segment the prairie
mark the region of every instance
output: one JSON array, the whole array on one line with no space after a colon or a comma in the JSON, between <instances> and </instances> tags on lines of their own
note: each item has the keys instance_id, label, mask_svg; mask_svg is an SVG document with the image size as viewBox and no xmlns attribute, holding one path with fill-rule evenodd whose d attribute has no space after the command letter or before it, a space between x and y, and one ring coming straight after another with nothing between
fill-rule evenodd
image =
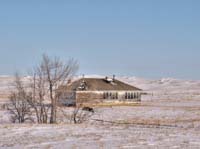
<instances>
[{"instance_id":1,"label":"prairie","mask_svg":"<svg viewBox=\"0 0 200 149\"><path fill-rule=\"evenodd\" d=\"M0 114L0 148L153 148L200 148L200 100L199 96L200 90L200 82L198 81L179 80L175 79L148 80L132 77L121 77L121 79L131 84L133 84L142 88L149 94L143 97L141 104L123 105L111 105L113 104L97 106L94 107L95 114L90 119L90 120L82 124L72 124L68 122L61 122L56 125L23 124L11 124L9 121L9 113L1 107ZM73 109L71 108L66 108L65 112L70 114Z\"/></svg>"}]
</instances>

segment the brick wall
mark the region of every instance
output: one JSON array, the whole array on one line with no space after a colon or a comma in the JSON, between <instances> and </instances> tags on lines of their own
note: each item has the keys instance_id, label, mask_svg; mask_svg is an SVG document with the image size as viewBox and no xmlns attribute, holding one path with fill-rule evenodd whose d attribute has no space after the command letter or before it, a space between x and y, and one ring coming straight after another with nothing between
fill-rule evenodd
<instances>
[{"instance_id":1,"label":"brick wall","mask_svg":"<svg viewBox=\"0 0 200 149\"><path fill-rule=\"evenodd\" d=\"M98 103L103 101L103 93L91 92L77 92L76 95L76 99L77 103Z\"/></svg>"}]
</instances>

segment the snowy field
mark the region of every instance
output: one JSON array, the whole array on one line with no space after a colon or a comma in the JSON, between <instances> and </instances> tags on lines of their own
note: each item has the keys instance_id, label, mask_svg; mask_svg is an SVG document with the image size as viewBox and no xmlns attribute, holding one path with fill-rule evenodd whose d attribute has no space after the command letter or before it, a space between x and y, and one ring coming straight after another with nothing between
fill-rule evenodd
<instances>
[{"instance_id":1,"label":"snowy field","mask_svg":"<svg viewBox=\"0 0 200 149\"><path fill-rule=\"evenodd\" d=\"M93 149L98 148L137 148L146 148L150 149L161 148L177 148L196 149L200 148L200 81L172 79L171 78L156 80L145 79L133 77L120 77L119 79L142 89L150 95L148 95L143 97L143 101L138 106L122 106L118 107L114 106L106 107L94 107L95 113L87 123L77 125L66 123L61 123L57 125L34 125L30 124L16 125L10 123L7 111L0 109L0 148L46 148L89 148ZM9 90L8 87L12 88L11 82L12 78L8 77L0 77L0 89L2 94L7 94ZM73 110L67 107L66 112L70 112ZM1 102L6 101L6 96L3 97ZM28 79L27 76L24 80Z\"/></svg>"},{"instance_id":2,"label":"snowy field","mask_svg":"<svg viewBox=\"0 0 200 149\"><path fill-rule=\"evenodd\" d=\"M0 148L77 148L92 148L90 149L99 148L151 148L185 148L198 149L200 146L200 107L191 102L190 105L181 104L169 105L153 104L144 103L146 104L133 107L101 107L95 108L95 113L89 122L77 125L71 124L45 125L22 124L24 125L5 123L6 121L0 125ZM97 119L105 120L103 122L95 121Z\"/></svg>"},{"instance_id":3,"label":"snowy field","mask_svg":"<svg viewBox=\"0 0 200 149\"><path fill-rule=\"evenodd\" d=\"M122 125L89 125L84 124L80 125L54 125L56 126L46 125L0 125L0 144L1 148L58 148L58 149L63 148L89 148L93 149L98 148L109 148L107 149L116 148L153 148L151 149L160 148L187 148L198 149L200 145L199 139L200 137L199 129L168 128L149 128L132 126Z\"/></svg>"}]
</instances>

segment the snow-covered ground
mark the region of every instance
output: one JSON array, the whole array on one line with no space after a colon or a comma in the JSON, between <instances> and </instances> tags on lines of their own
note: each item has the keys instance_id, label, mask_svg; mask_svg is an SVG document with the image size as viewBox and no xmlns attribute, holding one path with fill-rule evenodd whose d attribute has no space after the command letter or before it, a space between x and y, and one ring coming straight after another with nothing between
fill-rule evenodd
<instances>
[{"instance_id":1,"label":"snow-covered ground","mask_svg":"<svg viewBox=\"0 0 200 149\"><path fill-rule=\"evenodd\" d=\"M156 80L146 79L134 77L119 77L118 79L140 88L149 94L144 96L141 104L134 106L126 106L94 107L95 113L88 123L77 125L66 123L61 123L57 125L37 125L25 124L21 125L17 124L10 124L9 121L8 112L4 110L0 110L0 148L80 148L138 148L192 148L196 149L200 148L200 85L200 81L184 80L168 78ZM7 88L12 88L12 85L8 86L13 80L9 77L0 77L0 93L8 93L9 89ZM72 108L66 108L66 114L72 112ZM25 83L29 77L25 77L24 79ZM95 77L102 77L100 76L92 76Z\"/></svg>"},{"instance_id":2,"label":"snow-covered ground","mask_svg":"<svg viewBox=\"0 0 200 149\"><path fill-rule=\"evenodd\" d=\"M136 77L119 77L118 79L125 82L138 87L142 89L148 93L152 95L153 96L146 96L148 97L143 99L146 100L146 99L151 100L181 100L182 102L183 98L185 100L196 99L196 100L200 99L200 80L185 80L170 78L156 79L158 80L140 78Z\"/></svg>"},{"instance_id":3,"label":"snow-covered ground","mask_svg":"<svg viewBox=\"0 0 200 149\"><path fill-rule=\"evenodd\" d=\"M13 89L13 87L14 83L13 83L15 78L12 76L0 76L0 102L7 101L10 93ZM22 77L22 81L26 84L30 78L29 76L25 76L27 77Z\"/></svg>"},{"instance_id":4,"label":"snow-covered ground","mask_svg":"<svg viewBox=\"0 0 200 149\"><path fill-rule=\"evenodd\" d=\"M83 124L79 125L56 125L52 126L48 125L12 125L0 126L0 148L14 148L18 149L23 148L58 148L56 149L65 148L71 148L94 149L103 148L107 149L118 148L136 148L134 149L143 148L153 149L158 148L169 148L198 149L200 145L199 139L200 137L199 129L187 129L175 128L177 129L169 128L151 128L135 127L123 125L124 126L114 125L90 125Z\"/></svg>"}]
</instances>

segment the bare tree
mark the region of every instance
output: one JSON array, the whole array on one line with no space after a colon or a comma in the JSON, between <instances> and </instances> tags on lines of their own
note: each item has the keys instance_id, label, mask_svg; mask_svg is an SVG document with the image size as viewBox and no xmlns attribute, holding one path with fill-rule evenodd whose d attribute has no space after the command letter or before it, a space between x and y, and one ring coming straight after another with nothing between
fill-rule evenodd
<instances>
[{"instance_id":1,"label":"bare tree","mask_svg":"<svg viewBox=\"0 0 200 149\"><path fill-rule=\"evenodd\" d=\"M32 115L31 108L28 102L28 101L31 97L31 94L27 92L18 74L16 74L15 77L14 84L14 88L15 90L11 93L10 98L10 102L7 107L10 112L11 116L11 121L15 123L17 121L19 123L23 123L28 120L30 121L34 121L33 120L31 116Z\"/></svg>"},{"instance_id":2,"label":"bare tree","mask_svg":"<svg viewBox=\"0 0 200 149\"><path fill-rule=\"evenodd\" d=\"M35 112L35 113L37 120L38 123L48 123L49 113L50 105L45 102L46 88L45 88L43 79L41 74L39 72L37 77L36 79L35 71L33 77L30 81L30 82L29 86L32 94L31 98L28 101L28 102Z\"/></svg>"},{"instance_id":3,"label":"bare tree","mask_svg":"<svg viewBox=\"0 0 200 149\"><path fill-rule=\"evenodd\" d=\"M46 98L46 100L50 100L50 123L56 123L57 102L59 97L56 93L58 91L59 87L65 85L74 75L77 72L78 68L78 62L72 59L69 60L65 63L58 58L56 57L53 59L49 58L47 55L43 55L43 57L42 61L39 66L35 69L35 77L37 81L37 87L34 87L35 90L36 88L40 91L38 93L40 99L38 100L44 101Z\"/></svg>"},{"instance_id":4,"label":"bare tree","mask_svg":"<svg viewBox=\"0 0 200 149\"><path fill-rule=\"evenodd\" d=\"M74 75L78 69L78 64L76 60L71 59L66 62L61 61L60 59L56 57L52 59L47 56L48 55L43 55L42 61L37 67L33 69L33 74L28 82L26 87L24 87L23 83L18 75L16 75L14 85L15 83L15 89L12 93L10 99L11 103L8 109L12 113L12 117L13 121L17 120L21 123L26 122L24 121L30 119L30 115L34 115L32 113L33 110L38 123L56 123L57 114L57 104L59 97L58 93L60 86L65 86Z\"/></svg>"}]
</instances>

